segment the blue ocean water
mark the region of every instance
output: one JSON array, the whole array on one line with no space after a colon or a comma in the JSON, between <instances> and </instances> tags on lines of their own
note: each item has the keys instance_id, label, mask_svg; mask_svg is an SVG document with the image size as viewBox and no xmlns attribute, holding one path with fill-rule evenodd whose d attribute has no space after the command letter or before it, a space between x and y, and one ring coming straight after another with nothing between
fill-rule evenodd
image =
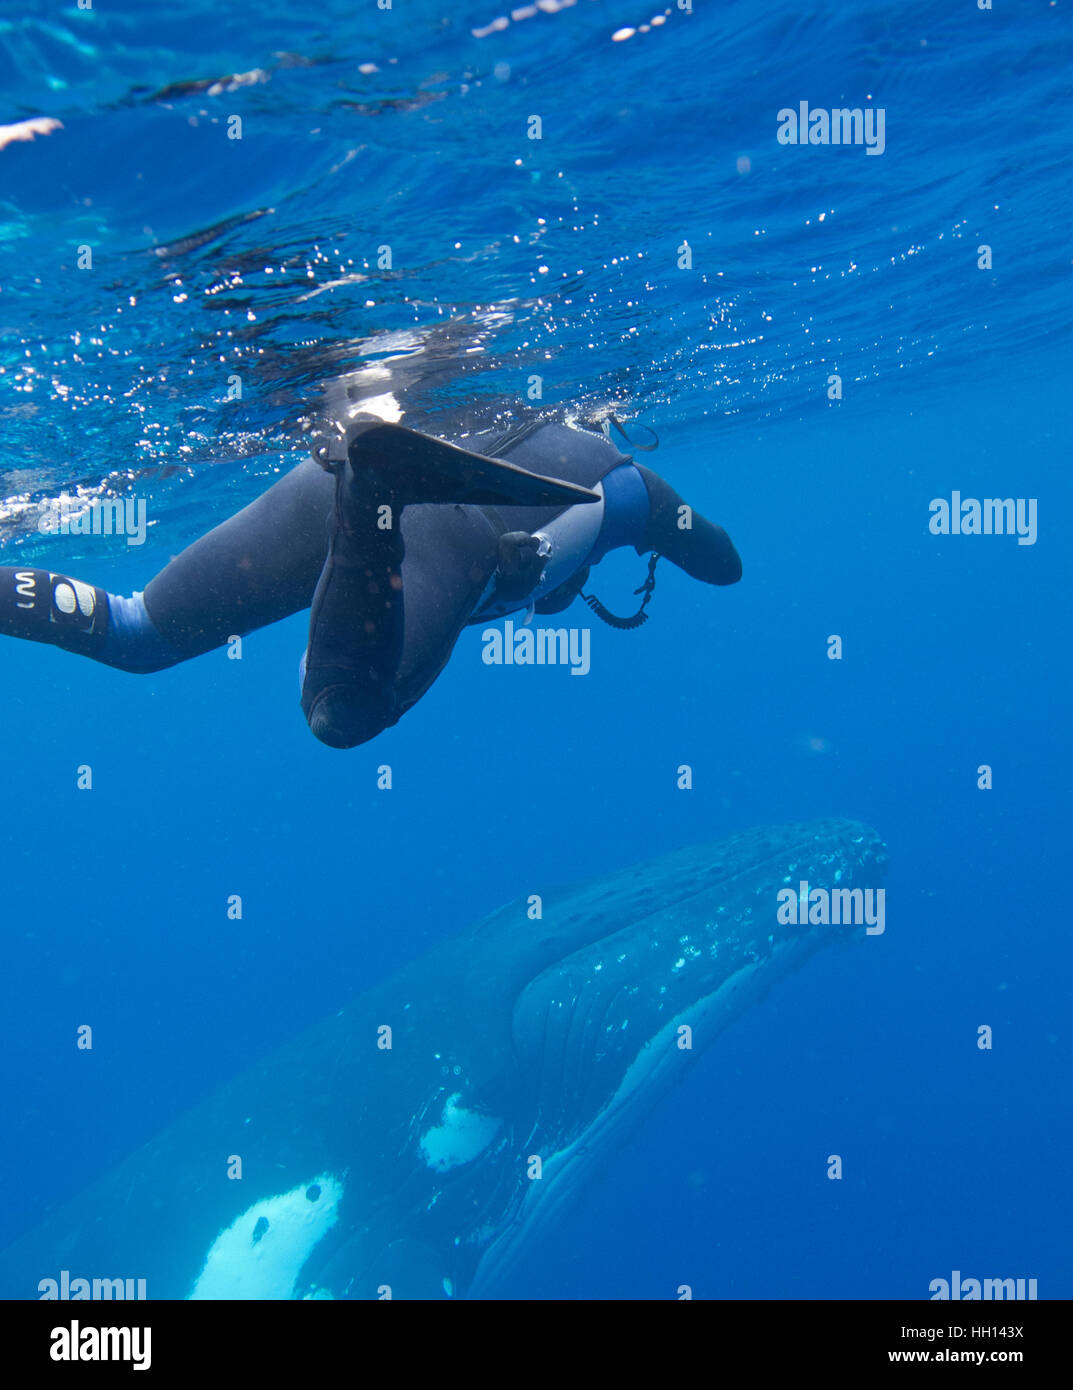
<instances>
[{"instance_id":1,"label":"blue ocean water","mask_svg":"<svg viewBox=\"0 0 1073 1390\"><path fill-rule=\"evenodd\" d=\"M649 463L731 533L745 563L742 584L715 592L662 565L648 625L633 634L594 627L592 673L484 667L473 628L426 699L371 746L339 754L311 739L296 701L302 615L247 638L241 663L215 653L158 675L131 677L46 647L3 640L0 696L5 742L1 1245L247 1064L505 900L757 824L848 814L876 826L891 849L886 933L856 948L821 953L720 1039L514 1280L515 1297L703 1297L922 1298L949 1271L1037 1278L1040 1298L1069 1297L1070 951L1063 907L1068 848L1070 305L1069 6L709 4L655 11L628 0L581 0L499 13L492 3L217 7L186 0L155 10L130 0L91 10L0 4L1 123L52 116L63 128L0 148L0 564L48 565L125 594L304 456L298 426L329 380L374 364L414 421L436 431L510 417L538 374L546 403L638 421L660 434ZM40 502L65 493L148 498L149 539L40 536ZM883 108L885 150L779 144L776 113L799 104ZM929 502L962 495L1038 499L1038 540L930 534ZM631 553L604 561L595 591L623 612L644 568ZM94 1025L92 1064L70 1041L82 1022ZM94 791L76 791L74 768L93 765ZM397 771L390 795L375 788L381 762ZM230 923L222 904L237 891L245 918Z\"/></svg>"}]
</instances>

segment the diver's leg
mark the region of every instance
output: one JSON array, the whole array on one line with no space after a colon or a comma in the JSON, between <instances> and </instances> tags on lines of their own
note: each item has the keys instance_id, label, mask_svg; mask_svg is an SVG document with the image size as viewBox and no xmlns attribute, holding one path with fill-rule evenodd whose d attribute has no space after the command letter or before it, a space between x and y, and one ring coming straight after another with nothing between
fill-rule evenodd
<instances>
[{"instance_id":1,"label":"diver's leg","mask_svg":"<svg viewBox=\"0 0 1073 1390\"><path fill-rule=\"evenodd\" d=\"M0 566L0 633L53 645L126 671L145 673L162 669L184 659L161 639L149 620L140 594L125 599L68 576L48 570Z\"/></svg>"},{"instance_id":2,"label":"diver's leg","mask_svg":"<svg viewBox=\"0 0 1073 1390\"><path fill-rule=\"evenodd\" d=\"M347 467L337 471L328 552L312 600L308 647L303 672L301 705L313 734L332 747L353 747L394 722L394 685L403 639L403 593L402 564L405 553L399 499L370 491L368 477Z\"/></svg>"},{"instance_id":3,"label":"diver's leg","mask_svg":"<svg viewBox=\"0 0 1073 1390\"><path fill-rule=\"evenodd\" d=\"M644 535L634 544L638 552L657 551L694 578L715 585L728 585L739 581L742 573L741 560L727 532L684 504L682 499L663 478L640 465L634 465L643 480L649 496L650 513ZM681 524L688 518L689 525Z\"/></svg>"},{"instance_id":4,"label":"diver's leg","mask_svg":"<svg viewBox=\"0 0 1073 1390\"><path fill-rule=\"evenodd\" d=\"M143 673L162 669L222 645L228 638L271 623L309 606L327 548L327 525L332 489L331 479L311 461L292 471L247 507L192 544L151 580L145 592L126 599L56 572L25 567L0 567L0 633L45 642L127 671Z\"/></svg>"},{"instance_id":5,"label":"diver's leg","mask_svg":"<svg viewBox=\"0 0 1073 1390\"><path fill-rule=\"evenodd\" d=\"M309 607L328 548L328 522L332 505L333 481L323 470L308 459L241 510L186 548L151 580L144 593L149 618L164 639L187 658L223 645L230 636L260 628Z\"/></svg>"},{"instance_id":6,"label":"diver's leg","mask_svg":"<svg viewBox=\"0 0 1073 1390\"><path fill-rule=\"evenodd\" d=\"M396 682L397 718L407 711L424 695L446 666L457 640L470 619L496 568L500 557L499 536L483 512L470 508L419 507L408 509L403 525L409 551L403 572L405 581L405 617L403 645Z\"/></svg>"},{"instance_id":7,"label":"diver's leg","mask_svg":"<svg viewBox=\"0 0 1073 1390\"><path fill-rule=\"evenodd\" d=\"M403 562L406 551L402 522L408 509L436 503L448 510L453 505L510 503L529 506L596 502L596 493L401 427L372 420L359 420L338 428L314 444L313 456L335 475L330 548L312 603L309 643L303 675L302 707L314 736L334 747L354 747L396 721L400 714L397 682L404 643ZM480 519L481 547L493 540L490 526ZM448 652L468 611L456 628L446 619L443 630L451 633Z\"/></svg>"},{"instance_id":8,"label":"diver's leg","mask_svg":"<svg viewBox=\"0 0 1073 1390\"><path fill-rule=\"evenodd\" d=\"M362 744L393 724L420 698L440 673L497 565L497 534L480 510L464 506L407 505L394 530L373 535L367 511L336 530L333 547L314 601L301 702L313 733L330 747L347 748Z\"/></svg>"}]
</instances>

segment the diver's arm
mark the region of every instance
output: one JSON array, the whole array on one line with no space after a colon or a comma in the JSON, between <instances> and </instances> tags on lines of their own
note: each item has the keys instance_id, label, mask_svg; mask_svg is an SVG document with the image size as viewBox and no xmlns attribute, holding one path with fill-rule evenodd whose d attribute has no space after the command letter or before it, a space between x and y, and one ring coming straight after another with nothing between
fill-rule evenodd
<instances>
[{"instance_id":1,"label":"diver's arm","mask_svg":"<svg viewBox=\"0 0 1073 1390\"><path fill-rule=\"evenodd\" d=\"M642 540L635 545L639 554L655 550L696 579L715 585L729 585L738 581L742 574L741 560L727 532L690 508L664 479L641 465L635 464L648 492L650 508L649 520ZM690 525L680 525L681 519L688 516Z\"/></svg>"}]
</instances>

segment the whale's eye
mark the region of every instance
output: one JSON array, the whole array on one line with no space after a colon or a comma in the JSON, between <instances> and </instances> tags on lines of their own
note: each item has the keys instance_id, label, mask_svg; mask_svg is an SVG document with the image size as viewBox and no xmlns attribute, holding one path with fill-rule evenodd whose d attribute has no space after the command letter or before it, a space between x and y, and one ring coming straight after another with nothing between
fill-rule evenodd
<instances>
[{"instance_id":1,"label":"whale's eye","mask_svg":"<svg viewBox=\"0 0 1073 1390\"><path fill-rule=\"evenodd\" d=\"M314 1202L318 1200L321 1194L321 1187L317 1184L312 1184L306 1191L306 1196L307 1200Z\"/></svg>"},{"instance_id":2,"label":"whale's eye","mask_svg":"<svg viewBox=\"0 0 1073 1390\"><path fill-rule=\"evenodd\" d=\"M269 1228L269 1221L262 1215L257 1221L253 1230L252 1243L257 1244Z\"/></svg>"}]
</instances>

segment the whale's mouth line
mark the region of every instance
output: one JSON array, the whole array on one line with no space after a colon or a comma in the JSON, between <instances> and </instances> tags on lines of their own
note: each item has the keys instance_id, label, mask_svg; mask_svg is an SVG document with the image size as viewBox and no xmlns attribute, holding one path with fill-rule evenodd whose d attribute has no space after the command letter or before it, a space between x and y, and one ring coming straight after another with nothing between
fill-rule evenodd
<instances>
[{"instance_id":1,"label":"whale's mouth line","mask_svg":"<svg viewBox=\"0 0 1073 1390\"><path fill-rule=\"evenodd\" d=\"M677 899L652 903L643 914L543 966L517 992L510 1010L516 1018L528 991L586 956L620 949L632 951L632 937L643 934L646 926L675 912L691 913L704 923L687 949L693 956L708 949L727 948L738 957L738 966L728 974L703 967L695 997L673 1007L677 1013L702 1010L737 973L783 958L788 945L806 945L809 954L820 944L822 931L831 925L806 919L792 927L776 921L776 894L799 873L815 878L835 876L836 884L849 869L848 884L869 868L874 859L879 870L885 846L863 825L855 842L833 833L818 841L815 833L803 833L793 841L777 845L764 855L693 888ZM755 917L738 923L739 933L723 941L724 933L734 922L734 914L720 920L719 914L735 885L760 879L771 894L770 934ZM612 1077L623 1077L665 1025L656 1017L652 1031L631 1049L620 1048L618 1068L609 1068L610 1099L620 1090ZM635 991L644 982L635 972L592 1006L606 1017L625 990ZM539 1038L539 1051L548 1056L556 996L549 993L534 1037ZM558 1091L570 1090L567 1046L561 1048L563 1075ZM538 1134L546 1115L540 1104L532 1117L531 1140ZM580 993L571 1002L571 1020L580 1019ZM664 982L664 993L674 978L669 974Z\"/></svg>"},{"instance_id":2,"label":"whale's mouth line","mask_svg":"<svg viewBox=\"0 0 1073 1390\"><path fill-rule=\"evenodd\" d=\"M562 1147L544 1160L544 1168L596 1159L606 1147L634 1096L656 1086L664 1072L674 1063L676 1050L670 1045L677 1029L687 1019L693 1027L740 987L746 990L752 982L762 993L769 966L786 955L812 954L808 949L819 934L819 928L811 928L774 947L771 953L747 962L683 1008L641 1043L624 1069L622 1079L598 1114ZM544 1187L543 1182L527 1184L507 1226L485 1250L477 1267L467 1297L485 1298L485 1289L494 1283L532 1227L550 1224L559 1210L570 1203L577 1189L577 1182ZM736 1017L729 1009L724 1024L708 1037L709 1044ZM686 1060L696 1060L708 1047L686 1054ZM526 1147L536 1134L537 1124L526 1140Z\"/></svg>"},{"instance_id":3,"label":"whale's mouth line","mask_svg":"<svg viewBox=\"0 0 1073 1390\"><path fill-rule=\"evenodd\" d=\"M807 948L812 946L821 928L811 924L807 929L774 945L769 953L743 961L738 968L680 1007L677 1012L642 1040L623 1063L621 1081L597 1114L597 1121L620 1103L623 1097L623 1085L648 1048L653 1048L659 1039L673 1034L675 1030L687 1021L695 1025L715 1004L721 995L731 993L743 982L757 975L767 975L769 967L786 955L812 954ZM535 1125L531 1138L540 1126ZM697 1056L706 1049L700 1048Z\"/></svg>"}]
</instances>

